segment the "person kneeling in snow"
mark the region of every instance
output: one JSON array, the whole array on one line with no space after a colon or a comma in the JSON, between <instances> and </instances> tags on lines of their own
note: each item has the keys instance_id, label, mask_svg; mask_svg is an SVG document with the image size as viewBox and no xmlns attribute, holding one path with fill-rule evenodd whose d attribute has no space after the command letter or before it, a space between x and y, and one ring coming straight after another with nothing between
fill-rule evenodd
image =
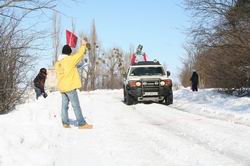
<instances>
[{"instance_id":1,"label":"person kneeling in snow","mask_svg":"<svg viewBox=\"0 0 250 166\"><path fill-rule=\"evenodd\" d=\"M89 129L93 128L93 126L88 124L87 123L83 117L82 112L79 101L76 89L78 89L81 87L81 83L79 74L77 68L77 64L80 62L84 55L88 44L86 39L83 39L80 47L76 54L71 55L72 50L71 49L69 45L65 45L62 50L62 55L58 56L58 60L55 64L55 67L56 75L58 82L58 88L61 93L62 97L62 108L61 113L62 119L62 123L65 128L70 128L68 113L68 106L69 102L71 102L77 121L78 121L79 129Z\"/></svg>"},{"instance_id":2,"label":"person kneeling in snow","mask_svg":"<svg viewBox=\"0 0 250 166\"><path fill-rule=\"evenodd\" d=\"M41 95L45 98L47 97L47 93L45 92L44 87L47 75L47 70L45 68L41 68L38 74L34 80L33 83L34 83L34 87L36 95L36 99L38 99Z\"/></svg>"},{"instance_id":3,"label":"person kneeling in snow","mask_svg":"<svg viewBox=\"0 0 250 166\"><path fill-rule=\"evenodd\" d=\"M148 59L146 54L143 52L142 53L143 46L139 44L137 48L136 53L133 53L131 57L131 65L132 65L140 61L147 61L147 59Z\"/></svg>"}]
</instances>

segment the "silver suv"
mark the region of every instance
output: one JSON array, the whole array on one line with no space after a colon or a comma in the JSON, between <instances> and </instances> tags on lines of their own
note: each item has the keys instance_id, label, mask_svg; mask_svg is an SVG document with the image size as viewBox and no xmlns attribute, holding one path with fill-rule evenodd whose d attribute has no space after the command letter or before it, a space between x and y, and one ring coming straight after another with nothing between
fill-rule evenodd
<instances>
[{"instance_id":1,"label":"silver suv","mask_svg":"<svg viewBox=\"0 0 250 166\"><path fill-rule=\"evenodd\" d=\"M124 96L124 102L128 105L129 105L142 101L153 101L163 103L163 102L167 105L172 104L173 102L172 84L172 80L170 78L169 80L170 72L164 70L164 67L157 61L149 61L147 62L139 62L135 64L130 66L124 78L123 86Z\"/></svg>"}]
</instances>

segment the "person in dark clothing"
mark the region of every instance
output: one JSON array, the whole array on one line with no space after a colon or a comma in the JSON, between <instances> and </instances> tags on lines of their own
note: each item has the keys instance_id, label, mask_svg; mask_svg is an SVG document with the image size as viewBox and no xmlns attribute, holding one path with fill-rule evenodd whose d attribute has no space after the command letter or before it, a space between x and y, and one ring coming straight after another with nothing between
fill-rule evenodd
<instances>
[{"instance_id":1,"label":"person in dark clothing","mask_svg":"<svg viewBox=\"0 0 250 166\"><path fill-rule=\"evenodd\" d=\"M190 80L192 84L192 91L198 91L199 77L196 71L193 71L192 76L190 79Z\"/></svg>"},{"instance_id":2,"label":"person in dark clothing","mask_svg":"<svg viewBox=\"0 0 250 166\"><path fill-rule=\"evenodd\" d=\"M41 68L38 74L34 80L33 83L34 81L34 87L36 95L36 99L37 99L42 95L45 99L47 96L47 94L44 89L45 82L47 75L47 70L45 68Z\"/></svg>"}]
</instances>

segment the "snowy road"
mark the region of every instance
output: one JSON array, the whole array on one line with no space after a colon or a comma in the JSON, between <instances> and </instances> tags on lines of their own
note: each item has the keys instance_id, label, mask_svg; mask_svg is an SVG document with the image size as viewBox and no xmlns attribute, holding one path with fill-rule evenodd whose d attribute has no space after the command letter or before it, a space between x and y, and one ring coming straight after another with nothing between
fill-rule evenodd
<instances>
[{"instance_id":1,"label":"snowy road","mask_svg":"<svg viewBox=\"0 0 250 166\"><path fill-rule=\"evenodd\" d=\"M67 166L71 165L78 166L86 165L91 166L186 166L238 166L250 166L250 127L231 123L226 121L209 118L181 111L175 108L157 104L139 104L131 106L125 105L122 101L122 91L98 91L87 93L81 93L80 98L84 114L89 122L94 124L94 129L90 130L80 130L73 126L75 124L74 117L71 109L72 129L62 129L60 121L60 93L51 94L46 100L33 101L20 106L16 111L4 116L0 116L0 131L1 135L0 140L0 166L10 166L14 165L23 166L33 165L40 166Z\"/></svg>"}]
</instances>

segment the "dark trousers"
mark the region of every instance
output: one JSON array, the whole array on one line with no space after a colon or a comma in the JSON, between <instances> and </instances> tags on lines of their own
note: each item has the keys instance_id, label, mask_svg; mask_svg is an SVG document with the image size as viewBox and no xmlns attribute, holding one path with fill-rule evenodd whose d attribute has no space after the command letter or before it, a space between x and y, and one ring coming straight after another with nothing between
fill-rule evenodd
<instances>
[{"instance_id":1,"label":"dark trousers","mask_svg":"<svg viewBox=\"0 0 250 166\"><path fill-rule=\"evenodd\" d=\"M192 83L192 91L198 91L198 85L196 83Z\"/></svg>"}]
</instances>

